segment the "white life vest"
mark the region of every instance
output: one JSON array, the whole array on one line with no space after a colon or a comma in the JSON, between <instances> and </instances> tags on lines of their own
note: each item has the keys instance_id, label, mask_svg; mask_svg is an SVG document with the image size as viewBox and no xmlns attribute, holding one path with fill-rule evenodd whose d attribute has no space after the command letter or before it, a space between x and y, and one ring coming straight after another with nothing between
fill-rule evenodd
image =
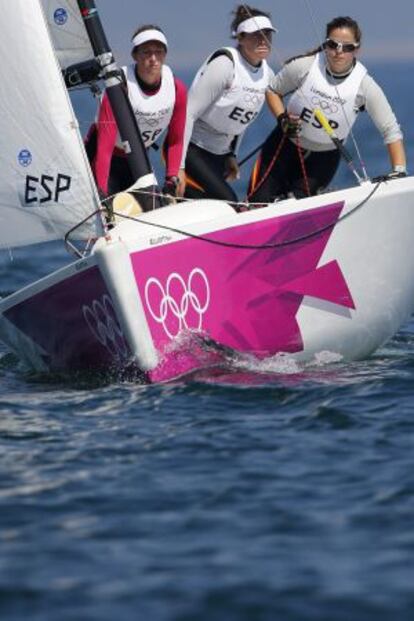
<instances>
[{"instance_id":1,"label":"white life vest","mask_svg":"<svg viewBox=\"0 0 414 621\"><path fill-rule=\"evenodd\" d=\"M237 49L229 47L223 48L231 53L234 63L234 76L232 82L219 98L200 116L201 126L213 128L213 132L202 131L200 135L201 141L197 140L197 122L195 126L191 141L215 153L228 150L229 144L234 137L244 132L248 126L258 115L264 103L266 90L268 86L271 73L266 61L262 61L260 66L255 70L245 61ZM209 61L209 58L202 66L195 77L194 84L200 79ZM223 136L219 138L218 133L227 136L228 140L223 141Z\"/></svg>"},{"instance_id":2,"label":"white life vest","mask_svg":"<svg viewBox=\"0 0 414 621\"><path fill-rule=\"evenodd\" d=\"M356 105L356 97L362 80L368 71L358 60L350 75L338 84L332 84L327 80L325 55L319 52L316 57L302 86L292 95L287 107L288 112L298 116L302 119L301 136L308 141L322 146L329 150L335 148L330 138L319 122L314 116L313 111L317 108L321 110L327 118L330 125L339 139L345 141L356 119L358 112Z\"/></svg>"},{"instance_id":3,"label":"white life vest","mask_svg":"<svg viewBox=\"0 0 414 621\"><path fill-rule=\"evenodd\" d=\"M147 148L156 141L169 125L173 112L176 96L174 77L171 70L168 66L163 65L162 69L160 90L155 94L151 95L145 94L141 89L137 81L135 71L135 62L126 67L122 67L126 78L129 99L137 121L144 144ZM117 139L117 146L122 149L123 147L119 133Z\"/></svg>"}]
</instances>

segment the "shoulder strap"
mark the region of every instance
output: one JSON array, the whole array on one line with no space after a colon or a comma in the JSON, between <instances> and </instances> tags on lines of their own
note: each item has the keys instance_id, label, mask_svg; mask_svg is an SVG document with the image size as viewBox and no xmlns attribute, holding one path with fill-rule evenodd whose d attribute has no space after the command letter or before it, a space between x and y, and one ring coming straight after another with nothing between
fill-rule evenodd
<instances>
[{"instance_id":1,"label":"shoulder strap","mask_svg":"<svg viewBox=\"0 0 414 621\"><path fill-rule=\"evenodd\" d=\"M232 62L234 66L234 60L233 56L229 50L225 48L222 48L217 50L208 58L207 65L215 59L221 56L227 56Z\"/></svg>"}]
</instances>

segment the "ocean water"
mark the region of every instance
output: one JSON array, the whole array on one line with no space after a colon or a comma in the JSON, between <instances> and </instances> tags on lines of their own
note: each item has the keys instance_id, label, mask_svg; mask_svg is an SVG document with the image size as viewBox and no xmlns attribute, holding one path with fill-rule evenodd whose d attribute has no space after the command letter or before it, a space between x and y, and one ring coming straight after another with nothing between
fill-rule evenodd
<instances>
[{"instance_id":1,"label":"ocean water","mask_svg":"<svg viewBox=\"0 0 414 621\"><path fill-rule=\"evenodd\" d=\"M162 386L141 386L131 378L71 377L31 374L0 344L0 619L7 621L109 621L118 620L181 621L396 621L412 620L414 606L414 323L412 319L393 339L366 361L348 364L324 357L302 366L283 356L260 362L235 362L226 369L201 372L190 378ZM58 243L0 254L0 295L5 295L66 261ZM409 81L412 65L370 66L390 98L405 132L410 172L414 172L413 90ZM388 171L387 155L368 119L361 119L355 132L369 172L373 175ZM259 143L272 124L265 118L246 139L241 156ZM352 184L350 172L343 165L333 185ZM85 127L93 115L92 106L83 119ZM247 172L239 184L241 193Z\"/></svg>"}]
</instances>

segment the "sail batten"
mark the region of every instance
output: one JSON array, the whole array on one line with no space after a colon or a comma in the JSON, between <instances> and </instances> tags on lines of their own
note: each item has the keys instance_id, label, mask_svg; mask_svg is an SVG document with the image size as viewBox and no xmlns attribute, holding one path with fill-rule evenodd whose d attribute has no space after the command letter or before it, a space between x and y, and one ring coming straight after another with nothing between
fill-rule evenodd
<instances>
[{"instance_id":1,"label":"sail batten","mask_svg":"<svg viewBox=\"0 0 414 621\"><path fill-rule=\"evenodd\" d=\"M40 0L14 0L2 3L2 21L7 25L0 39L0 53L6 61L2 67L2 79L0 87L0 116L2 120L0 158L0 246L16 246L62 238L67 231L98 209L99 202L78 126L54 51ZM101 234L102 226L100 218L95 217L77 231L76 237L83 239Z\"/></svg>"}]
</instances>

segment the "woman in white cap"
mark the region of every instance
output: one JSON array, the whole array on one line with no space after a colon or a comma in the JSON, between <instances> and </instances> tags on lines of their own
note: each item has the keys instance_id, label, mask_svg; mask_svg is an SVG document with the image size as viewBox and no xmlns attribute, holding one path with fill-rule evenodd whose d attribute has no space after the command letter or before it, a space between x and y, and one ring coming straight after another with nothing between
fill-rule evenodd
<instances>
[{"instance_id":1,"label":"woman in white cap","mask_svg":"<svg viewBox=\"0 0 414 621\"><path fill-rule=\"evenodd\" d=\"M268 14L244 4L237 6L233 13L232 35L237 41L237 47L224 47L211 54L200 68L189 91L185 137L186 157L185 161L186 177L186 196L193 198L216 198L236 202L237 196L228 182L238 178L238 168L236 158L237 150L242 134L258 115L264 103L266 90L273 73L267 64L266 60L270 53L272 35L275 30Z\"/></svg>"},{"instance_id":2,"label":"woman in white cap","mask_svg":"<svg viewBox=\"0 0 414 621\"><path fill-rule=\"evenodd\" d=\"M149 148L160 136L167 129L167 134L165 142L166 176L164 191L179 196L183 195L185 184L185 172L179 168L182 159L187 97L185 85L173 74L171 69L164 63L168 49L167 38L158 26L146 25L139 28L132 37L132 57L134 62L123 68L129 98L136 117L145 147ZM93 153L92 166L99 191L104 196L126 190L135 181L130 174L123 145L117 128L108 97L104 95L100 108L97 122L87 141L88 151Z\"/></svg>"}]
</instances>

